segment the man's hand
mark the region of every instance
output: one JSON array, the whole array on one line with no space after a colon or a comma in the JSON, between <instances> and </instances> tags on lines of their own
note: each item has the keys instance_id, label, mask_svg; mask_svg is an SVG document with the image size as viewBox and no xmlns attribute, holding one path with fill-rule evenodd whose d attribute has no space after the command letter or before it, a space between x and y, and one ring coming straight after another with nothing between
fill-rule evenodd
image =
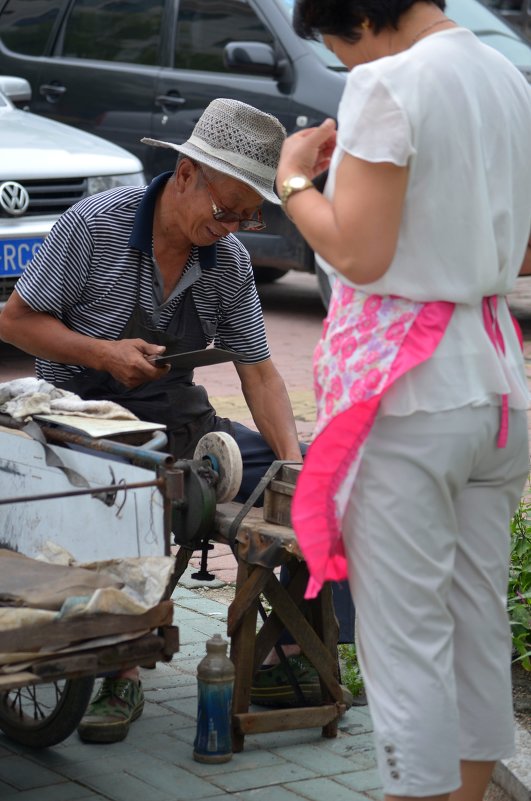
<instances>
[{"instance_id":1,"label":"man's hand","mask_svg":"<svg viewBox=\"0 0 531 801\"><path fill-rule=\"evenodd\" d=\"M151 344L141 339L125 339L113 341L105 341L102 356L101 369L109 373L118 381L131 389L147 382L159 379L170 370L171 366L166 364L156 365L152 363L152 359L163 354L166 348L162 346Z\"/></svg>"}]
</instances>

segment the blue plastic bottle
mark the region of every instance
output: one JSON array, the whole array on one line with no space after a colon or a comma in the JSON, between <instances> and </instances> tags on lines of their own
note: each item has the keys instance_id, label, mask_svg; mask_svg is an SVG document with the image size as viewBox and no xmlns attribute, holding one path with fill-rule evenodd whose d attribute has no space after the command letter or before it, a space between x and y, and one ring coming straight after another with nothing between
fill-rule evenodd
<instances>
[{"instance_id":1,"label":"blue plastic bottle","mask_svg":"<svg viewBox=\"0 0 531 801\"><path fill-rule=\"evenodd\" d=\"M231 728L232 700L235 671L234 666L227 655L227 642L222 639L221 635L217 634L206 643L207 654L199 664L197 669L198 693L197 728L194 744L193 756L196 761L210 763L220 763L228 761L232 758L232 733Z\"/></svg>"}]
</instances>

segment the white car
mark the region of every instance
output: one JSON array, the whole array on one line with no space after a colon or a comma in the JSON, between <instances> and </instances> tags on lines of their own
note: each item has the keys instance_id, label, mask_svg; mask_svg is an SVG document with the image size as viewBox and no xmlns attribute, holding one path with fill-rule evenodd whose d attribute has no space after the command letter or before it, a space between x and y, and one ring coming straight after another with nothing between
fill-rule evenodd
<instances>
[{"instance_id":1,"label":"white car","mask_svg":"<svg viewBox=\"0 0 531 801\"><path fill-rule=\"evenodd\" d=\"M16 108L14 102L28 102L31 97L31 87L25 79L0 76L0 307L4 305L17 279L59 216L74 203L87 196L119 185L143 185L145 181L141 161L127 151L101 138L55 121Z\"/></svg>"}]
</instances>

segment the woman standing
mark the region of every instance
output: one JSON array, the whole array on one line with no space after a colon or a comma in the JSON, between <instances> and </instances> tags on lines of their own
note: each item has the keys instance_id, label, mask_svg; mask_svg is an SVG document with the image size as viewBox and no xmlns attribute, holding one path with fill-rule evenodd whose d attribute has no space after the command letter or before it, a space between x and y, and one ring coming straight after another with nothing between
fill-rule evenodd
<instances>
[{"instance_id":1,"label":"woman standing","mask_svg":"<svg viewBox=\"0 0 531 801\"><path fill-rule=\"evenodd\" d=\"M276 182L285 209L317 255L322 267L337 278L323 335L314 358L319 414L316 439L311 446L294 501L293 519L311 574L307 595L314 595L325 580L339 580L348 573L357 613L358 650L374 725L380 773L386 798L481 801L496 760L512 753L513 739L509 628L505 606L508 572L509 524L528 476L527 389L519 340L506 303L523 260L531 224L531 163L527 146L531 122L531 93L527 82L510 63L444 15L444 0L297 0L293 22L298 35L309 38L319 35L350 71L338 115L337 138L334 121L293 135L284 145ZM323 196L316 191L310 180L329 166L329 179Z\"/></svg>"}]
</instances>

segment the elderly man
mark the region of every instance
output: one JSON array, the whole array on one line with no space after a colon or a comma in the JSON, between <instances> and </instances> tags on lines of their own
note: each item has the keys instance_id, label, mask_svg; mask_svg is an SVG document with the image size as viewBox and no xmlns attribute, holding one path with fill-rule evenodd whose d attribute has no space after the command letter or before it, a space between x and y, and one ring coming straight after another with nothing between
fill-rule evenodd
<instances>
[{"instance_id":1,"label":"elderly man","mask_svg":"<svg viewBox=\"0 0 531 801\"><path fill-rule=\"evenodd\" d=\"M264 198L278 204L273 184L285 130L276 118L235 100L215 99L202 114L188 141L180 145L145 138L147 144L175 149L179 154L175 171L157 176L148 187L120 187L80 201L61 217L17 284L0 317L0 338L36 356L37 375L84 398L113 399L143 419L167 424L170 451L177 458L190 458L201 435L214 430L228 431L235 437L242 454L244 472L238 500L246 500L274 458L301 461L301 453L287 390L270 357L261 312L248 253L233 234L239 230L263 230L261 207ZM152 360L161 354L205 349L210 343L242 354L235 363L245 398L259 433L217 416L203 387L193 384L193 372L156 365ZM78 729L83 740L91 742L113 742L126 737L130 723L142 714L144 699L136 668L104 681ZM349 595L345 603L347 619L351 616ZM312 669L311 681L319 690L318 678ZM309 666L302 665L305 682Z\"/></svg>"},{"instance_id":2,"label":"elderly man","mask_svg":"<svg viewBox=\"0 0 531 801\"><path fill-rule=\"evenodd\" d=\"M285 130L277 119L236 100L216 99L205 110L188 141L178 145L147 139L148 144L172 148L180 153L175 172L158 176L148 187L122 187L82 200L63 215L21 278L0 319L0 337L37 357L37 375L87 398L112 398L145 419L168 424L171 452L177 457L189 457L202 434L214 430L227 430L239 437L230 422L217 417L203 388L192 383L193 373L155 365L151 360L165 351L190 351L204 348L211 343L242 354L236 365L245 397L260 434L278 458L300 460L301 456L289 399L283 382L269 356L262 317L248 253L232 233L264 228L260 208L264 199L279 203L273 188L276 168Z\"/></svg>"}]
</instances>

